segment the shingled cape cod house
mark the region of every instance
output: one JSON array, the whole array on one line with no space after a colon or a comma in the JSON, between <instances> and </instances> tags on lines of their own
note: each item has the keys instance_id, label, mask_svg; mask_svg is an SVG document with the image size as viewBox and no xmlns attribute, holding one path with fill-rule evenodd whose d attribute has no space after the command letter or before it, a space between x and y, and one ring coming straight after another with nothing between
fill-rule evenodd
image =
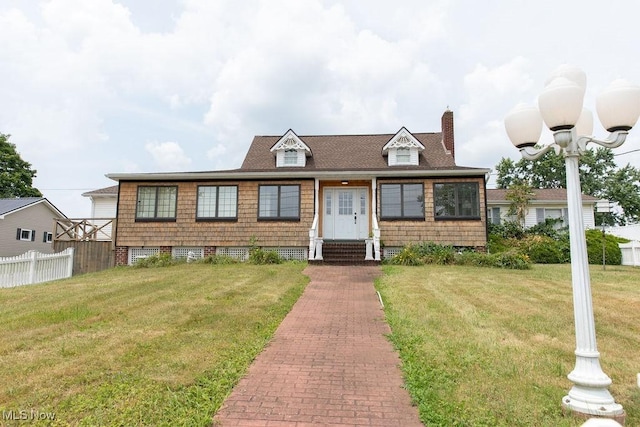
<instances>
[{"instance_id":1,"label":"shingled cape cod house","mask_svg":"<svg viewBox=\"0 0 640 427\"><path fill-rule=\"evenodd\" d=\"M332 261L346 261L349 256L374 261L393 254L406 244L429 241L461 247L485 248L486 244L486 218L485 179L488 169L456 166L455 156L453 112L446 110L442 117L442 131L433 133L412 133L404 127L394 134L350 135L297 135L292 129L279 136L255 136L241 167L233 170L166 173L114 173L106 175L119 183L115 248L117 265L131 263L138 258L161 252L171 253L175 256L222 254L246 258L252 241L264 248L273 249L286 258Z\"/></svg>"}]
</instances>

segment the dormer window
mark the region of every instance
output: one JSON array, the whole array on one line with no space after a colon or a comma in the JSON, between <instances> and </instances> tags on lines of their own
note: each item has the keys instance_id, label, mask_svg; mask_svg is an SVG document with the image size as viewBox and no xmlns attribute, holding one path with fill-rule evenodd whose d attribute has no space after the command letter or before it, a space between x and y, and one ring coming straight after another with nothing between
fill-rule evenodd
<instances>
[{"instance_id":1,"label":"dormer window","mask_svg":"<svg viewBox=\"0 0 640 427\"><path fill-rule=\"evenodd\" d=\"M276 155L276 167L302 167L306 166L306 158L312 155L309 147L291 130L290 130L274 144L270 151Z\"/></svg>"},{"instance_id":2,"label":"dormer window","mask_svg":"<svg viewBox=\"0 0 640 427\"><path fill-rule=\"evenodd\" d=\"M386 143L382 150L382 154L388 156L388 165L391 166L419 166L419 154L426 148L404 127Z\"/></svg>"},{"instance_id":3,"label":"dormer window","mask_svg":"<svg viewBox=\"0 0 640 427\"><path fill-rule=\"evenodd\" d=\"M288 149L284 151L284 164L287 166L296 166L298 163L298 154L297 150L289 149Z\"/></svg>"}]
</instances>

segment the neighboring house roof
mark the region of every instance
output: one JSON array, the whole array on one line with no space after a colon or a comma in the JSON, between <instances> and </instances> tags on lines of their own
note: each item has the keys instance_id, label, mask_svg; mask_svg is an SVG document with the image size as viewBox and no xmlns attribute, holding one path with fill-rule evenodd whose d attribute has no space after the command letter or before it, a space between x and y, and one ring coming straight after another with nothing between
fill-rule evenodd
<instances>
[{"instance_id":1,"label":"neighboring house roof","mask_svg":"<svg viewBox=\"0 0 640 427\"><path fill-rule=\"evenodd\" d=\"M104 188L98 189L83 193L82 196L87 197L112 197L110 196L116 197L118 194L118 184L113 186L106 187Z\"/></svg>"},{"instance_id":2,"label":"neighboring house roof","mask_svg":"<svg viewBox=\"0 0 640 427\"><path fill-rule=\"evenodd\" d=\"M15 213L23 209L42 203L46 205L51 210L60 218L65 218L67 217L45 198L41 197L26 197L22 198L0 199L0 219L4 219L5 216Z\"/></svg>"},{"instance_id":3,"label":"neighboring house roof","mask_svg":"<svg viewBox=\"0 0 640 427\"><path fill-rule=\"evenodd\" d=\"M560 188L558 189L532 189L535 195L531 202L538 203L546 203L550 202L554 203L567 201L567 193L566 189ZM511 203L506 199L507 189L486 189L487 200L487 204ZM582 194L582 202L592 202L594 203L600 199L589 195Z\"/></svg>"}]
</instances>

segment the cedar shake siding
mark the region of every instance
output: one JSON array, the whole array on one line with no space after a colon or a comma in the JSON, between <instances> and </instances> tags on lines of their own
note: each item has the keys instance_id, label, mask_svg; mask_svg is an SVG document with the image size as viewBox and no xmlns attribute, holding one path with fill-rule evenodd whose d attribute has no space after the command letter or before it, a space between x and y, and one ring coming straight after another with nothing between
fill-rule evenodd
<instances>
[{"instance_id":1,"label":"cedar shake siding","mask_svg":"<svg viewBox=\"0 0 640 427\"><path fill-rule=\"evenodd\" d=\"M314 216L314 180L305 180L223 181L127 182L121 180L118 207L118 227L116 246L142 247L147 246L182 246L223 247L248 246L253 235L258 239L257 244L261 246L281 246L308 247L308 230ZM260 185L300 185L300 220L258 220L258 189ZM136 210L137 192L139 186L170 186L177 187L176 221L136 221ZM196 220L196 210L198 186L237 186L237 220Z\"/></svg>"},{"instance_id":2,"label":"cedar shake siding","mask_svg":"<svg viewBox=\"0 0 640 427\"><path fill-rule=\"evenodd\" d=\"M418 180L388 179L378 181L378 186L387 183L424 183L424 219L418 220L385 219L380 217L380 190L378 190L378 210L379 224L381 237L386 247L400 247L410 243L431 242L459 247L484 247L486 243L486 217L484 176L473 179L462 179L442 178ZM436 219L434 211L433 187L435 183L475 183L479 185L479 217L475 219Z\"/></svg>"}]
</instances>

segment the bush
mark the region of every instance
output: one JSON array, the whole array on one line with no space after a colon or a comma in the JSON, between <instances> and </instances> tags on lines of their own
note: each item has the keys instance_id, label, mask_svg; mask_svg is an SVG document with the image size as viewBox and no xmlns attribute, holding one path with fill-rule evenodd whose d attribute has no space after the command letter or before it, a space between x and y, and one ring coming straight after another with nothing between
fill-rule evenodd
<instances>
[{"instance_id":1,"label":"bush","mask_svg":"<svg viewBox=\"0 0 640 427\"><path fill-rule=\"evenodd\" d=\"M412 248L424 263L431 264L445 265L454 263L455 257L455 249L451 246L441 245L431 242L426 242L412 246Z\"/></svg>"},{"instance_id":2,"label":"bush","mask_svg":"<svg viewBox=\"0 0 640 427\"><path fill-rule=\"evenodd\" d=\"M515 221L505 221L501 224L489 224L488 230L490 234L494 234L506 239L514 238L519 239L525 236L525 231L521 224Z\"/></svg>"},{"instance_id":3,"label":"bush","mask_svg":"<svg viewBox=\"0 0 640 427\"><path fill-rule=\"evenodd\" d=\"M563 251L563 245L558 241L550 237L543 235L529 235L518 242L519 252L528 256L532 263L551 264L565 263L569 260L569 256L568 252Z\"/></svg>"},{"instance_id":4,"label":"bush","mask_svg":"<svg viewBox=\"0 0 640 427\"><path fill-rule=\"evenodd\" d=\"M590 264L602 264L603 260L602 240L603 238L602 231L595 229L586 230L586 235L588 258ZM622 254L618 244L627 240L608 234L605 234L605 262L609 265L620 265L622 261Z\"/></svg>"},{"instance_id":5,"label":"bush","mask_svg":"<svg viewBox=\"0 0 640 427\"><path fill-rule=\"evenodd\" d=\"M472 266L517 269L526 269L530 268L530 264L529 258L525 255L512 251L496 254L486 254L473 251L463 251L458 254L452 246L440 245L430 242L419 244L407 245L396 255L384 262L395 265L416 266L427 264L452 264Z\"/></svg>"},{"instance_id":6,"label":"bush","mask_svg":"<svg viewBox=\"0 0 640 427\"><path fill-rule=\"evenodd\" d=\"M461 265L481 267L493 267L495 263L495 256L491 254L486 254L470 251L466 251L456 256L456 264Z\"/></svg>"},{"instance_id":7,"label":"bush","mask_svg":"<svg viewBox=\"0 0 640 427\"><path fill-rule=\"evenodd\" d=\"M469 251L456 255L456 264L463 265L481 267L488 267L510 269L518 269L522 270L531 268L531 263L528 257L515 251L510 251L497 254L488 254L473 252Z\"/></svg>"},{"instance_id":8,"label":"bush","mask_svg":"<svg viewBox=\"0 0 640 427\"><path fill-rule=\"evenodd\" d=\"M261 248L254 247L250 249L249 258L249 262L253 264L261 265L268 264L279 264L283 262L283 259L279 256L277 252L273 251L266 251Z\"/></svg>"},{"instance_id":9,"label":"bush","mask_svg":"<svg viewBox=\"0 0 640 427\"><path fill-rule=\"evenodd\" d=\"M509 249L508 239L504 238L498 234L489 234L487 242L487 249L488 253L498 253L506 251Z\"/></svg>"},{"instance_id":10,"label":"bush","mask_svg":"<svg viewBox=\"0 0 640 427\"><path fill-rule=\"evenodd\" d=\"M167 267L173 265L182 263L187 261L184 259L181 260L172 258L171 254L167 253L161 253L159 254L153 255L143 258L139 258L133 265L134 267L139 268L148 268Z\"/></svg>"},{"instance_id":11,"label":"bush","mask_svg":"<svg viewBox=\"0 0 640 427\"><path fill-rule=\"evenodd\" d=\"M559 238L561 234L566 234L566 227L558 230L557 225L562 223L562 218L547 218L542 222L537 224L525 230L525 235L533 235L546 236L555 239Z\"/></svg>"},{"instance_id":12,"label":"bush","mask_svg":"<svg viewBox=\"0 0 640 427\"><path fill-rule=\"evenodd\" d=\"M495 266L500 268L511 269L515 269L522 270L531 268L531 262L529 258L525 255L520 253L510 251L495 255L492 255L496 258L495 261Z\"/></svg>"},{"instance_id":13,"label":"bush","mask_svg":"<svg viewBox=\"0 0 640 427\"><path fill-rule=\"evenodd\" d=\"M418 254L416 250L414 245L410 245L403 247L401 251L386 261L390 264L398 265L413 266L423 265L425 263Z\"/></svg>"},{"instance_id":14,"label":"bush","mask_svg":"<svg viewBox=\"0 0 640 427\"><path fill-rule=\"evenodd\" d=\"M198 261L199 263L219 265L230 264L235 264L240 262L238 259L227 255L210 255Z\"/></svg>"}]
</instances>

